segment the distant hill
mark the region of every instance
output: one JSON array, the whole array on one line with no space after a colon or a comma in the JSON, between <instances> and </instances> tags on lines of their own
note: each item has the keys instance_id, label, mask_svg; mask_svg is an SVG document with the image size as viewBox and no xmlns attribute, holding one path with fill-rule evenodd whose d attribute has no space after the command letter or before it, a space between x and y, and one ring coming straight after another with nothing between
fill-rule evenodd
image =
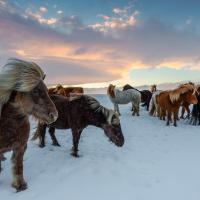
<instances>
[{"instance_id":1,"label":"distant hill","mask_svg":"<svg viewBox=\"0 0 200 200\"><path fill-rule=\"evenodd\" d=\"M157 84L157 89L164 90L173 89L177 87L179 85L187 82L189 81L182 81L184 82L168 83ZM106 94L107 90L107 88L105 87L101 87L103 88L84 88L85 93L88 94ZM132 86L140 90L149 89L150 89L150 85L134 86L133 84ZM199 84L200 82L194 82L195 84ZM48 87L51 87L49 84Z\"/></svg>"}]
</instances>

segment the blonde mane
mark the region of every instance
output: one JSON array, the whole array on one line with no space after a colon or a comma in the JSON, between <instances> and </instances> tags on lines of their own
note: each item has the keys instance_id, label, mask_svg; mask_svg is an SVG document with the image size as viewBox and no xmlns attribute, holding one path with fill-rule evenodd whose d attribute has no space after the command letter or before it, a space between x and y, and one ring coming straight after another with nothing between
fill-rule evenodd
<instances>
[{"instance_id":1,"label":"blonde mane","mask_svg":"<svg viewBox=\"0 0 200 200\"><path fill-rule=\"evenodd\" d=\"M188 83L181 85L176 89L169 92L169 96L172 103L174 103L174 102L179 100L180 99L180 95L182 94L186 94L184 93L191 91L195 92L195 88L194 84Z\"/></svg>"},{"instance_id":2,"label":"blonde mane","mask_svg":"<svg viewBox=\"0 0 200 200\"><path fill-rule=\"evenodd\" d=\"M13 91L24 92L28 92L32 90L39 82L39 81L44 79L45 75L41 68L36 64L32 62L29 62L17 59L12 58L7 61L7 62L4 66L0 68L0 115L1 117L1 112L3 105L7 103L12 92Z\"/></svg>"}]
</instances>

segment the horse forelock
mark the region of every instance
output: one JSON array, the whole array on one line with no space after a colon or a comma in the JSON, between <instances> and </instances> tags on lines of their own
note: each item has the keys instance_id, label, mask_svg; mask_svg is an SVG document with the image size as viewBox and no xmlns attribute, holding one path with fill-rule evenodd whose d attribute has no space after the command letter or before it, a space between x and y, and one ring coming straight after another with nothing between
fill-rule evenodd
<instances>
[{"instance_id":1,"label":"horse forelock","mask_svg":"<svg viewBox=\"0 0 200 200\"><path fill-rule=\"evenodd\" d=\"M32 90L40 81L43 81L44 75L45 77L44 73L40 67L35 63L12 58L13 59L9 59L7 63L2 67L1 66L0 75L0 112L3 105L8 101L12 91L24 92L28 92Z\"/></svg>"},{"instance_id":2,"label":"horse forelock","mask_svg":"<svg viewBox=\"0 0 200 200\"><path fill-rule=\"evenodd\" d=\"M110 109L109 111L108 109L108 113L107 120L108 124L110 124L119 125L120 123L119 115L114 111Z\"/></svg>"}]
</instances>

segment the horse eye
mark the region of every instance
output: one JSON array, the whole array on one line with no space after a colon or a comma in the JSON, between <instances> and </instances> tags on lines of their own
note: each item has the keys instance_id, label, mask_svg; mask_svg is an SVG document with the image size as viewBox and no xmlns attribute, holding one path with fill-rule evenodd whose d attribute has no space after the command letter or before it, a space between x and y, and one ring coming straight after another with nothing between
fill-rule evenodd
<instances>
[{"instance_id":1,"label":"horse eye","mask_svg":"<svg viewBox=\"0 0 200 200\"><path fill-rule=\"evenodd\" d=\"M39 91L36 89L33 90L33 95L39 95Z\"/></svg>"}]
</instances>

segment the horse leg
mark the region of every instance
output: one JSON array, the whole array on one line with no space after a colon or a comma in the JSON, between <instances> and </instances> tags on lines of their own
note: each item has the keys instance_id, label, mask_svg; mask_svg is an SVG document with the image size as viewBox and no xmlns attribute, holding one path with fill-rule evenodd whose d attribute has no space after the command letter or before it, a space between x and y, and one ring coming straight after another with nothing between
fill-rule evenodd
<instances>
[{"instance_id":1,"label":"horse leg","mask_svg":"<svg viewBox=\"0 0 200 200\"><path fill-rule=\"evenodd\" d=\"M187 114L186 118L189 119L190 117L190 111L189 106L188 104L185 108L187 112Z\"/></svg>"},{"instance_id":2,"label":"horse leg","mask_svg":"<svg viewBox=\"0 0 200 200\"><path fill-rule=\"evenodd\" d=\"M167 111L167 121L166 125L169 126L170 125L171 115L171 111Z\"/></svg>"},{"instance_id":3,"label":"horse leg","mask_svg":"<svg viewBox=\"0 0 200 200\"><path fill-rule=\"evenodd\" d=\"M118 113L119 115L119 111L118 104L114 103L114 111Z\"/></svg>"},{"instance_id":4,"label":"horse leg","mask_svg":"<svg viewBox=\"0 0 200 200\"><path fill-rule=\"evenodd\" d=\"M148 98L147 102L147 106L146 107L147 111L149 111L149 106L151 98Z\"/></svg>"},{"instance_id":5,"label":"horse leg","mask_svg":"<svg viewBox=\"0 0 200 200\"><path fill-rule=\"evenodd\" d=\"M180 118L183 119L184 119L185 107L183 106L182 105L181 114Z\"/></svg>"},{"instance_id":6,"label":"horse leg","mask_svg":"<svg viewBox=\"0 0 200 200\"><path fill-rule=\"evenodd\" d=\"M140 105L139 101L136 108L137 116L139 116Z\"/></svg>"},{"instance_id":7,"label":"horse leg","mask_svg":"<svg viewBox=\"0 0 200 200\"><path fill-rule=\"evenodd\" d=\"M55 136L55 128L54 127L50 127L49 129L49 133L52 140L52 145L56 146L60 146L60 145L57 140Z\"/></svg>"},{"instance_id":8,"label":"horse leg","mask_svg":"<svg viewBox=\"0 0 200 200\"><path fill-rule=\"evenodd\" d=\"M2 170L1 163L2 161L6 160L6 159L3 154L0 154L0 174Z\"/></svg>"},{"instance_id":9,"label":"horse leg","mask_svg":"<svg viewBox=\"0 0 200 200\"><path fill-rule=\"evenodd\" d=\"M40 132L38 132L39 138L39 147L43 148L44 146L45 148L45 139L46 129L47 125L45 124L39 124L38 130L36 130Z\"/></svg>"},{"instance_id":10,"label":"horse leg","mask_svg":"<svg viewBox=\"0 0 200 200\"><path fill-rule=\"evenodd\" d=\"M133 110L132 115L135 116L136 110L134 103L132 101L132 112Z\"/></svg>"},{"instance_id":11,"label":"horse leg","mask_svg":"<svg viewBox=\"0 0 200 200\"><path fill-rule=\"evenodd\" d=\"M174 126L177 127L177 122L178 114L178 110L174 110L173 114L174 118Z\"/></svg>"},{"instance_id":12,"label":"horse leg","mask_svg":"<svg viewBox=\"0 0 200 200\"><path fill-rule=\"evenodd\" d=\"M13 173L13 178L12 187L14 187L17 191L18 192L27 189L27 184L24 179L23 174L23 157L26 149L26 145L25 147L22 147L13 149L12 159L13 167L12 169Z\"/></svg>"},{"instance_id":13,"label":"horse leg","mask_svg":"<svg viewBox=\"0 0 200 200\"><path fill-rule=\"evenodd\" d=\"M115 104L116 110L116 111L120 116L121 114L120 113L118 104Z\"/></svg>"},{"instance_id":14,"label":"horse leg","mask_svg":"<svg viewBox=\"0 0 200 200\"><path fill-rule=\"evenodd\" d=\"M159 117L160 117L160 114L161 110L160 106L156 104L155 106L156 110L156 116Z\"/></svg>"},{"instance_id":15,"label":"horse leg","mask_svg":"<svg viewBox=\"0 0 200 200\"><path fill-rule=\"evenodd\" d=\"M78 152L78 147L79 141L82 131L83 130L72 129L73 144L72 151L71 155L75 157L79 157Z\"/></svg>"}]
</instances>

